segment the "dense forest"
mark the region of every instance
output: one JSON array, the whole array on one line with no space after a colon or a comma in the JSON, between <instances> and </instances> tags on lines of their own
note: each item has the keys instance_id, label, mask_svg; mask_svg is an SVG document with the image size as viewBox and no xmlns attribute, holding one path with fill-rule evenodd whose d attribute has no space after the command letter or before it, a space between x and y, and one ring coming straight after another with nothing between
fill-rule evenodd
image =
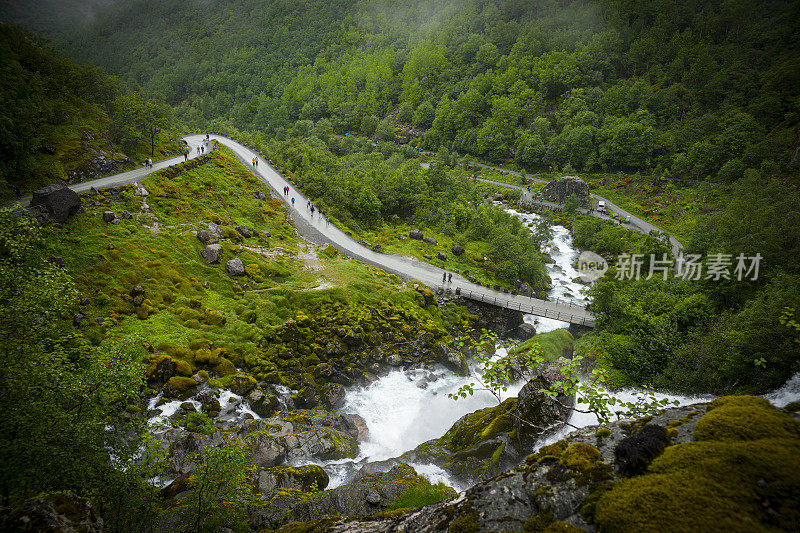
<instances>
[{"instance_id":1,"label":"dense forest","mask_svg":"<svg viewBox=\"0 0 800 533\"><path fill-rule=\"evenodd\" d=\"M0 28L0 66L3 74L0 80L0 198L13 197L14 188L26 192L57 180L78 181L83 177L93 177L131 168L148 156L160 158L169 153L178 153L177 135L169 136L177 127L172 108L161 99L154 98L91 65L78 65L53 51L40 37L14 26L2 24Z\"/></svg>"},{"instance_id":2,"label":"dense forest","mask_svg":"<svg viewBox=\"0 0 800 533\"><path fill-rule=\"evenodd\" d=\"M132 2L100 11L88 26L52 34L76 60L92 62L167 99L191 128L222 117L241 129L259 129L282 137L295 119L330 120L335 131L373 133L377 122L391 112L398 123L424 129L423 147L444 148L498 162L511 160L528 169L619 170L697 179L734 181L748 169L766 174L797 169L800 71L797 56L800 14L797 2L677 2L523 1L273 2L266 5L250 0L228 2Z\"/></svg>"}]
</instances>

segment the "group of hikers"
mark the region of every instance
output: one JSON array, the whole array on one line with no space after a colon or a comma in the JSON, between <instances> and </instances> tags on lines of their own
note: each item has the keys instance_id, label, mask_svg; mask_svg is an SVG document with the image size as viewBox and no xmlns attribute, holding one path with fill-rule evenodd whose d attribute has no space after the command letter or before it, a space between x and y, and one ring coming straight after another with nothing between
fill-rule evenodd
<instances>
[{"instance_id":1,"label":"group of hikers","mask_svg":"<svg viewBox=\"0 0 800 533\"><path fill-rule=\"evenodd\" d=\"M152 168L153 166L153 162L151 158L147 158L143 163L146 168Z\"/></svg>"},{"instance_id":2,"label":"group of hikers","mask_svg":"<svg viewBox=\"0 0 800 533\"><path fill-rule=\"evenodd\" d=\"M258 167L258 158L253 158L251 162L254 167Z\"/></svg>"},{"instance_id":3,"label":"group of hikers","mask_svg":"<svg viewBox=\"0 0 800 533\"><path fill-rule=\"evenodd\" d=\"M444 272L443 275L443 283L451 283L452 281L452 273L446 272Z\"/></svg>"}]
</instances>

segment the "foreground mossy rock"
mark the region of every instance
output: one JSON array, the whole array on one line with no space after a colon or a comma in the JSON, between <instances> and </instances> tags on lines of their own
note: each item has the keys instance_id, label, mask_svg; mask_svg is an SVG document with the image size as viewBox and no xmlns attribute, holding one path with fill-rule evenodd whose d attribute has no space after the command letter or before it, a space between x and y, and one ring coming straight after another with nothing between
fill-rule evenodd
<instances>
[{"instance_id":1,"label":"foreground mossy rock","mask_svg":"<svg viewBox=\"0 0 800 533\"><path fill-rule=\"evenodd\" d=\"M583 428L527 457L522 465L475 485L458 498L397 515L369 517L357 521L330 521L322 527L309 526L304 531L390 531L597 531L605 532L676 531L800 531L800 439L796 430L797 420L756 398L720 398L717 403L671 408L653 416ZM670 435L671 445L652 461L644 474L624 479L619 473L614 451L626 440L648 427L658 426ZM754 416L772 420L770 437L753 439L746 432L744 440L731 440L731 435L756 422ZM703 435L710 421L723 440L692 441L695 430ZM730 416L705 418L726 407Z\"/></svg>"},{"instance_id":2,"label":"foreground mossy rock","mask_svg":"<svg viewBox=\"0 0 800 533\"><path fill-rule=\"evenodd\" d=\"M328 516L355 516L372 514L386 509L400 494L424 480L409 464L399 464L388 471L366 475L348 484L316 494L311 495L298 491L279 489L265 495L259 505L250 509L250 525L253 529L274 528L290 522L306 522Z\"/></svg>"},{"instance_id":3,"label":"foreground mossy rock","mask_svg":"<svg viewBox=\"0 0 800 533\"><path fill-rule=\"evenodd\" d=\"M663 454L652 462L647 474L618 482L598 499L595 508L595 520L605 531L663 530L732 531L798 531L800 527L800 425L792 416L773 408L764 398L744 397L722 397L710 403L706 413L694 427L695 441L667 448Z\"/></svg>"},{"instance_id":4,"label":"foreground mossy rock","mask_svg":"<svg viewBox=\"0 0 800 533\"><path fill-rule=\"evenodd\" d=\"M96 512L89 500L77 496L69 492L59 492L25 500L22 504L16 507L0 507L0 531L10 532L23 531L100 533L104 531L104 521Z\"/></svg>"},{"instance_id":5,"label":"foreground mossy rock","mask_svg":"<svg viewBox=\"0 0 800 533\"><path fill-rule=\"evenodd\" d=\"M228 439L248 442L250 459L260 468L271 468L288 462L337 460L356 457L358 453L358 440L362 433L357 420L351 416L323 411L299 411L281 411L268 418L254 420L226 429L218 429L210 435L202 435L179 429L170 429L159 432L158 437L164 440L164 445L169 451L167 458L168 474L174 476L190 475L195 470L194 455L202 452L208 447L218 445Z\"/></svg>"},{"instance_id":6,"label":"foreground mossy rock","mask_svg":"<svg viewBox=\"0 0 800 533\"><path fill-rule=\"evenodd\" d=\"M767 399L755 397L745 397L727 396L716 399L709 404L707 414L696 424L694 432L694 439L698 441L714 440L719 441L732 441L755 440L767 438L790 438L797 437L798 429L797 421L787 414L772 408Z\"/></svg>"}]
</instances>

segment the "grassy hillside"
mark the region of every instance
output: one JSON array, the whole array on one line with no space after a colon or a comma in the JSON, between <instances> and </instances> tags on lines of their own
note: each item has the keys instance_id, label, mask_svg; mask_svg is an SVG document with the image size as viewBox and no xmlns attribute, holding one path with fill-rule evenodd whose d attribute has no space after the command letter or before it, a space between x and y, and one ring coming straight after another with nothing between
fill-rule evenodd
<instances>
[{"instance_id":1,"label":"grassy hillside","mask_svg":"<svg viewBox=\"0 0 800 533\"><path fill-rule=\"evenodd\" d=\"M149 193L149 211L141 211L142 201L132 185L110 191L83 195L87 211L72 218L60 229L52 229L48 236L47 252L63 257L83 302L80 307L86 316L80 329L93 343L110 346L129 337L139 338L158 353L167 353L181 362L184 375L205 367L220 378L235 372L233 366L219 367L219 353L240 367L250 368L256 377L299 386L303 366L309 372L321 362L319 350L332 340L319 338L333 325L347 328L369 316L364 330L380 329L407 341L428 330L441 337L460 320L460 312L425 308L426 289L414 290L392 275L339 256L333 249L318 253L317 247L298 237L282 201L269 197L269 190L223 146L207 157L155 173L142 182ZM292 357L275 355L291 345L280 335L289 319L306 322L300 334L316 338L291 349L305 361L291 372ZM199 255L203 245L194 234L210 224L218 224L222 254L220 264L210 264ZM219 350L211 367L196 360L196 351L207 345ZM132 212L132 218L108 225L101 217L104 210ZM232 278L226 271L225 261L241 258L247 275ZM234 227L244 224L254 235L246 239ZM138 284L144 292L140 297L130 291ZM267 200L258 200L259 191L267 194Z\"/></svg>"}]
</instances>

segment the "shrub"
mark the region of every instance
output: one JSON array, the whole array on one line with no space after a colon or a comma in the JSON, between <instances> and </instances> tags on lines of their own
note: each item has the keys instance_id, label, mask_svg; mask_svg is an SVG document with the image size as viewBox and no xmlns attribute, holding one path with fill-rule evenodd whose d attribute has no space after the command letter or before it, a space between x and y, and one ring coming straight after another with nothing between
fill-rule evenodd
<instances>
[{"instance_id":1,"label":"shrub","mask_svg":"<svg viewBox=\"0 0 800 533\"><path fill-rule=\"evenodd\" d=\"M441 482L433 484L426 479L410 487L403 491L390 505L387 509L388 511L400 509L421 507L432 504L447 498L455 497L457 494L455 490L445 485Z\"/></svg>"},{"instance_id":2,"label":"shrub","mask_svg":"<svg viewBox=\"0 0 800 533\"><path fill-rule=\"evenodd\" d=\"M189 431L197 433L209 435L213 434L216 428L212 420L203 412L190 412L186 417L184 423L184 427Z\"/></svg>"}]
</instances>

